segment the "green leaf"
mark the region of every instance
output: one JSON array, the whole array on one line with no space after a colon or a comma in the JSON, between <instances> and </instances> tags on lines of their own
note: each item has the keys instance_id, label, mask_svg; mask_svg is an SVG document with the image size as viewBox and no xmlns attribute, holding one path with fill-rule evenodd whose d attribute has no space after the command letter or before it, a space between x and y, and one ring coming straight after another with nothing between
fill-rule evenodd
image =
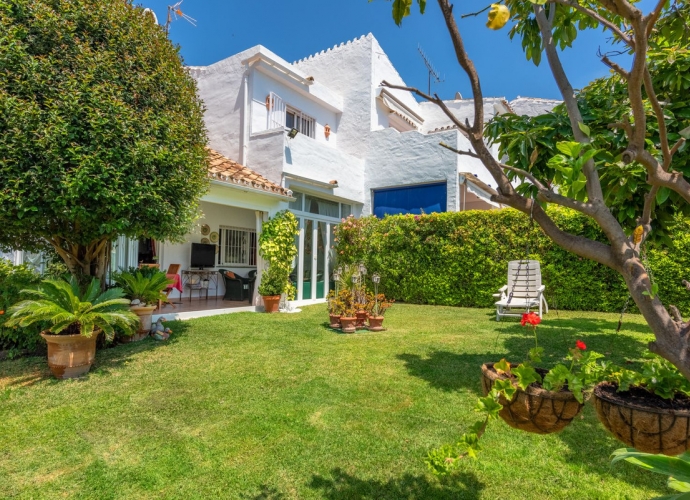
<instances>
[{"instance_id":1,"label":"green leaf","mask_svg":"<svg viewBox=\"0 0 690 500\"><path fill-rule=\"evenodd\" d=\"M563 141L556 144L557 149L566 155L572 158L577 158L579 155L582 147L581 143L573 141Z\"/></svg>"},{"instance_id":2,"label":"green leaf","mask_svg":"<svg viewBox=\"0 0 690 500\"><path fill-rule=\"evenodd\" d=\"M679 135L680 135L687 140L690 140L690 126L689 126L679 131Z\"/></svg>"},{"instance_id":3,"label":"green leaf","mask_svg":"<svg viewBox=\"0 0 690 500\"><path fill-rule=\"evenodd\" d=\"M410 9L412 4L412 0L394 0L392 13L395 23L399 26L401 25L403 18L410 15Z\"/></svg>"},{"instance_id":4,"label":"green leaf","mask_svg":"<svg viewBox=\"0 0 690 500\"><path fill-rule=\"evenodd\" d=\"M670 189L666 187L661 187L657 193L656 198L656 202L660 205L664 203L669 197L671 193Z\"/></svg>"},{"instance_id":5,"label":"green leaf","mask_svg":"<svg viewBox=\"0 0 690 500\"><path fill-rule=\"evenodd\" d=\"M478 398L477 403L475 407L475 411L479 412L486 413L489 418L497 418L499 411L504 407L490 395L482 398Z\"/></svg>"},{"instance_id":6,"label":"green leaf","mask_svg":"<svg viewBox=\"0 0 690 500\"><path fill-rule=\"evenodd\" d=\"M687 458L673 457L662 455L657 455L640 452L632 448L622 448L615 451L612 456L611 464L624 460L649 471L674 477L677 481L690 482L690 463Z\"/></svg>"},{"instance_id":7,"label":"green leaf","mask_svg":"<svg viewBox=\"0 0 690 500\"><path fill-rule=\"evenodd\" d=\"M544 388L548 390L557 391L561 389L566 383L571 374L569 369L562 364L558 364L549 371L544 377L543 384Z\"/></svg>"},{"instance_id":8,"label":"green leaf","mask_svg":"<svg viewBox=\"0 0 690 500\"><path fill-rule=\"evenodd\" d=\"M578 126L581 131L588 137L590 137L591 131L590 132L590 127L581 122L578 122Z\"/></svg>"},{"instance_id":9,"label":"green leaf","mask_svg":"<svg viewBox=\"0 0 690 500\"><path fill-rule=\"evenodd\" d=\"M494 382L492 389L503 394L508 401L512 400L513 397L517 390L510 379L499 379Z\"/></svg>"},{"instance_id":10,"label":"green leaf","mask_svg":"<svg viewBox=\"0 0 690 500\"><path fill-rule=\"evenodd\" d=\"M674 477L669 477L667 482L667 486L671 489L682 492L690 492L690 482L682 481L679 480Z\"/></svg>"},{"instance_id":11,"label":"green leaf","mask_svg":"<svg viewBox=\"0 0 690 500\"><path fill-rule=\"evenodd\" d=\"M517 378L519 387L524 390L531 384L535 382L541 382L542 380L541 376L537 373L535 369L528 365L522 364L512 370L512 374Z\"/></svg>"},{"instance_id":12,"label":"green leaf","mask_svg":"<svg viewBox=\"0 0 690 500\"><path fill-rule=\"evenodd\" d=\"M510 374L511 372L511 366L509 362L508 363L504 357L503 359L497 363L494 363L493 367L499 375L503 373Z\"/></svg>"}]
</instances>

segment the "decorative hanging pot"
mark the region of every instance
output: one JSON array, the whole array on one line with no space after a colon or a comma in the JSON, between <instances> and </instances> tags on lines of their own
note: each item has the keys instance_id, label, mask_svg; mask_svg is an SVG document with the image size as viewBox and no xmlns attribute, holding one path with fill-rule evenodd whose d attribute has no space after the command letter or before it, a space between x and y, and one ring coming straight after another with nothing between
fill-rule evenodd
<instances>
[{"instance_id":1,"label":"decorative hanging pot","mask_svg":"<svg viewBox=\"0 0 690 500\"><path fill-rule=\"evenodd\" d=\"M650 393L644 389L634 386L628 391L617 393L617 384L605 382L594 388L594 404L599 419L607 430L623 443L642 452L675 456L690 449L690 400L686 399L682 401L666 400Z\"/></svg>"},{"instance_id":2,"label":"decorative hanging pot","mask_svg":"<svg viewBox=\"0 0 690 500\"><path fill-rule=\"evenodd\" d=\"M556 392L546 390L533 384L525 390L518 388L511 401L507 401L501 394L499 401L503 408L498 414L508 425L517 429L536 434L547 434L559 432L568 425L580 412L584 405L578 402L570 391L564 390ZM495 380L507 378L495 371L492 363L482 364L482 386L484 395L488 394L492 387ZM536 369L542 376L549 372L545 370Z\"/></svg>"}]
</instances>

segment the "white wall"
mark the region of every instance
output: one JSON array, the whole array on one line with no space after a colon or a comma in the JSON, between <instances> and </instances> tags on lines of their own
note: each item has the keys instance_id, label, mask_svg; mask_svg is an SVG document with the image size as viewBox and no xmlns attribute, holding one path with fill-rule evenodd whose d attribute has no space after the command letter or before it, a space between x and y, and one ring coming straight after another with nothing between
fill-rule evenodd
<instances>
[{"instance_id":1,"label":"white wall","mask_svg":"<svg viewBox=\"0 0 690 500\"><path fill-rule=\"evenodd\" d=\"M316 120L315 136L312 140L335 147L337 139L337 120L336 113L327 109L323 106L298 92L289 86L257 69L252 69L251 76L251 134L262 133L267 130L268 112L266 105L266 97L272 92L278 95L288 107L301 111ZM325 137L324 128L327 123L331 128L331 133L328 139Z\"/></svg>"},{"instance_id":2,"label":"white wall","mask_svg":"<svg viewBox=\"0 0 690 500\"><path fill-rule=\"evenodd\" d=\"M363 146L370 130L373 94L372 89L372 44L373 36L369 34L358 39L346 42L294 63L295 67L308 74L313 75L315 79L343 97L343 112L337 125L339 149L349 154L360 157L364 156Z\"/></svg>"},{"instance_id":3,"label":"white wall","mask_svg":"<svg viewBox=\"0 0 690 500\"><path fill-rule=\"evenodd\" d=\"M204 120L208 133L210 147L216 150L225 156L236 161L240 161L240 151L242 127L242 115L243 101L242 84L245 68L242 62L252 50L250 49L205 67L193 67L189 68L190 73L197 81L198 94L205 104Z\"/></svg>"},{"instance_id":4,"label":"white wall","mask_svg":"<svg viewBox=\"0 0 690 500\"><path fill-rule=\"evenodd\" d=\"M362 203L364 192L364 161L338 150L331 148L305 137L299 135L295 138L286 140L285 161L284 172L326 183L332 180L338 180L338 187L329 191L334 196L356 203Z\"/></svg>"},{"instance_id":5,"label":"white wall","mask_svg":"<svg viewBox=\"0 0 690 500\"><path fill-rule=\"evenodd\" d=\"M286 141L288 140L284 130L276 130L276 131L250 137L249 144L249 158L246 166L259 173L271 181L282 186L282 178Z\"/></svg>"}]
</instances>

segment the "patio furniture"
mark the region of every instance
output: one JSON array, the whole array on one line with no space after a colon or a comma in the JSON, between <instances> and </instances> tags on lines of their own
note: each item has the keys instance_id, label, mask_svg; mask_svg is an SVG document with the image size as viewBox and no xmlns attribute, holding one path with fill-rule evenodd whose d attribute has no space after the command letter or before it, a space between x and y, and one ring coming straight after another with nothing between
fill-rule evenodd
<instances>
[{"instance_id":1,"label":"patio furniture","mask_svg":"<svg viewBox=\"0 0 690 500\"><path fill-rule=\"evenodd\" d=\"M225 285L225 292L223 300L242 301L249 299L251 302L251 298L253 295L253 288L256 278L256 271L250 271L250 276L254 273L252 277L243 277L226 269L219 269ZM229 276L228 273L232 273L233 276Z\"/></svg>"},{"instance_id":2,"label":"patio furniture","mask_svg":"<svg viewBox=\"0 0 690 500\"><path fill-rule=\"evenodd\" d=\"M522 260L518 261L510 261L508 265L508 284L503 286L494 297L499 299L496 303L496 320L500 321L501 317L506 316L521 317L524 312L528 312L532 308L538 308L540 319L544 311L548 314L548 305L543 294L545 287L541 282L540 262L534 260ZM518 310L521 312L512 312Z\"/></svg>"},{"instance_id":3,"label":"patio furniture","mask_svg":"<svg viewBox=\"0 0 690 500\"><path fill-rule=\"evenodd\" d=\"M205 297L208 301L209 289L214 290L214 296L216 296L216 292L218 285L218 270L210 270L182 270L182 283L184 288L188 288L190 295L190 303L192 299L193 291L197 290L199 293L199 298L201 298L202 293L205 292Z\"/></svg>"},{"instance_id":4,"label":"patio furniture","mask_svg":"<svg viewBox=\"0 0 690 500\"><path fill-rule=\"evenodd\" d=\"M182 281L179 273L181 266L180 264L170 264L166 272L166 276L168 279L173 281L171 284L167 285L165 292L166 297L169 297L170 293L174 290L178 290L180 294L180 299L182 298L183 290ZM159 299L158 306L159 311L165 305L171 305L175 310L175 305L168 298L164 301Z\"/></svg>"}]
</instances>

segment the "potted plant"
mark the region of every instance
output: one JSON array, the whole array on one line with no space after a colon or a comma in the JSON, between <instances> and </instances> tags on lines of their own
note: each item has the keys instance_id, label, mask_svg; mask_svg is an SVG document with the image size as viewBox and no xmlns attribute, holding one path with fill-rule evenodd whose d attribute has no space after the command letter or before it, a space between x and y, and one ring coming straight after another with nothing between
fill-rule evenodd
<instances>
[{"instance_id":1,"label":"potted plant","mask_svg":"<svg viewBox=\"0 0 690 500\"><path fill-rule=\"evenodd\" d=\"M331 290L328 295L329 326L332 328L341 328L340 318L342 314L344 309L344 305L342 301L337 297L335 291Z\"/></svg>"},{"instance_id":2,"label":"potted plant","mask_svg":"<svg viewBox=\"0 0 690 500\"><path fill-rule=\"evenodd\" d=\"M36 290L25 290L21 293L33 298L16 303L7 312L9 317L4 326L12 327L17 326L24 328L38 322L47 322L51 324L48 330L41 333L48 346L48 364L54 376L61 379L78 377L88 372L95 357L96 341L99 333L103 332L108 339L112 339L116 327L124 331L134 331L138 324L138 317L128 309L129 300L125 299L122 289L114 288L102 293L99 279L93 279L85 291L81 292L76 278L72 276L69 280L44 280Z\"/></svg>"},{"instance_id":3,"label":"potted plant","mask_svg":"<svg viewBox=\"0 0 690 500\"><path fill-rule=\"evenodd\" d=\"M382 325L385 313L392 305L393 300L387 299L384 294L372 295L368 299L369 308L368 317L368 326L370 331L382 331L383 329Z\"/></svg>"},{"instance_id":4,"label":"potted plant","mask_svg":"<svg viewBox=\"0 0 690 500\"><path fill-rule=\"evenodd\" d=\"M163 292L173 281L166 277L165 273L156 270L156 272L145 275L139 271L114 273L113 280L123 291L125 297L130 300L131 311L139 317L140 325L138 330L134 335L122 337L124 341L137 341L147 337L151 329L153 312L160 301L168 299Z\"/></svg>"},{"instance_id":5,"label":"potted plant","mask_svg":"<svg viewBox=\"0 0 690 500\"><path fill-rule=\"evenodd\" d=\"M341 329L343 333L354 333L356 330L357 319L356 315L357 307L354 294L351 289L346 288L340 290L338 294L338 307L341 312L340 321Z\"/></svg>"},{"instance_id":6,"label":"potted plant","mask_svg":"<svg viewBox=\"0 0 690 500\"><path fill-rule=\"evenodd\" d=\"M278 312L281 295L286 291L287 283L283 276L273 270L274 269L270 267L263 272L258 290L259 295L261 295L264 303L265 312L270 313Z\"/></svg>"},{"instance_id":7,"label":"potted plant","mask_svg":"<svg viewBox=\"0 0 690 500\"><path fill-rule=\"evenodd\" d=\"M655 354L645 352L646 359L640 371L635 371L625 368L611 367L606 381L602 382L594 388L593 397L594 405L599 419L607 430L624 443L642 452L675 456L690 449L690 382L671 363Z\"/></svg>"}]
</instances>

